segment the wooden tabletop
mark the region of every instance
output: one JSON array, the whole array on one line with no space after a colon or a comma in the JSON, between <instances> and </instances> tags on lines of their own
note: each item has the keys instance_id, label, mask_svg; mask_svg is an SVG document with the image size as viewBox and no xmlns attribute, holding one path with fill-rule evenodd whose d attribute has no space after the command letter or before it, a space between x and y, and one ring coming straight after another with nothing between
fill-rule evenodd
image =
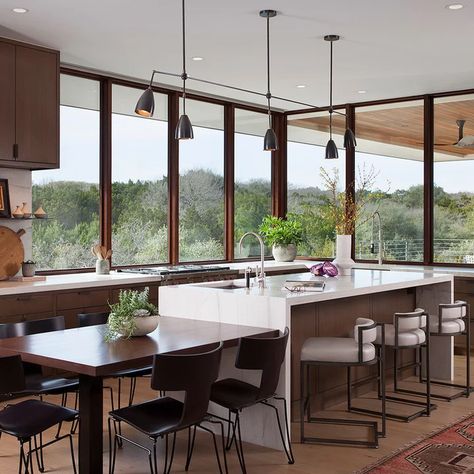
<instances>
[{"instance_id":1,"label":"wooden tabletop","mask_svg":"<svg viewBox=\"0 0 474 474\"><path fill-rule=\"evenodd\" d=\"M213 322L200 321L184 318L161 317L159 327L148 336L117 340L108 344L104 340L105 325L70 329L15 338L0 340L0 356L19 354L23 361L92 376L103 376L119 370L145 366L151 363L153 355L196 348L222 341L227 345L235 344L240 337L273 334L276 330Z\"/></svg>"}]
</instances>

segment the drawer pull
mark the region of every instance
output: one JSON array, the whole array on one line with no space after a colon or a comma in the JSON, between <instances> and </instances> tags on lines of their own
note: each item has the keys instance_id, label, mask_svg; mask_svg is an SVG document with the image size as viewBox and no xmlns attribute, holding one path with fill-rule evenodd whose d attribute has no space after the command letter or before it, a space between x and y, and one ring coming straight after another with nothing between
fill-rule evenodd
<instances>
[{"instance_id":1,"label":"drawer pull","mask_svg":"<svg viewBox=\"0 0 474 474\"><path fill-rule=\"evenodd\" d=\"M31 296L21 296L16 298L17 301L29 301L31 300Z\"/></svg>"}]
</instances>

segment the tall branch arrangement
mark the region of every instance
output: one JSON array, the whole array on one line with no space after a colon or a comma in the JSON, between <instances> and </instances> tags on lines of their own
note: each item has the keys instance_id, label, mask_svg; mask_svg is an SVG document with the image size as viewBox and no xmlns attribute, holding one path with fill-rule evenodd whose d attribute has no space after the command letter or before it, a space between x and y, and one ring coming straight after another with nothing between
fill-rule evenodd
<instances>
[{"instance_id":1,"label":"tall branch arrangement","mask_svg":"<svg viewBox=\"0 0 474 474\"><path fill-rule=\"evenodd\" d=\"M354 233L356 228L366 222L372 217L373 213L366 215L365 211L368 204L379 198L379 193L370 191L374 184L378 174L375 170L373 166L368 169L364 166L358 169L358 176L356 180L357 185L353 182L342 191L340 191L339 180L339 171L335 168L329 171L321 167L320 172L324 187L327 192L327 201L323 211L324 216L328 221L333 223L337 235L350 235Z\"/></svg>"}]
</instances>

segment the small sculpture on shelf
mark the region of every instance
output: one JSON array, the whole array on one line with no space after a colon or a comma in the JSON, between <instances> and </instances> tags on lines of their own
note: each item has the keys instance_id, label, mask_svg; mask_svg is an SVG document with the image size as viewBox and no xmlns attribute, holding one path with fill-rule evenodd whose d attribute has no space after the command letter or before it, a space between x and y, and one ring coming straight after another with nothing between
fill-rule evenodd
<instances>
[{"instance_id":1,"label":"small sculpture on shelf","mask_svg":"<svg viewBox=\"0 0 474 474\"><path fill-rule=\"evenodd\" d=\"M23 214L23 218L27 219L31 217L32 213L31 214L31 210L27 202L23 202L22 204L21 211Z\"/></svg>"},{"instance_id":2,"label":"small sculpture on shelf","mask_svg":"<svg viewBox=\"0 0 474 474\"><path fill-rule=\"evenodd\" d=\"M19 219L23 218L23 213L21 209L21 206L16 206L15 210L13 211L12 216L14 218Z\"/></svg>"},{"instance_id":3,"label":"small sculpture on shelf","mask_svg":"<svg viewBox=\"0 0 474 474\"><path fill-rule=\"evenodd\" d=\"M47 218L47 214L44 210L42 206L40 206L34 213L35 218L39 219L43 219Z\"/></svg>"}]
</instances>

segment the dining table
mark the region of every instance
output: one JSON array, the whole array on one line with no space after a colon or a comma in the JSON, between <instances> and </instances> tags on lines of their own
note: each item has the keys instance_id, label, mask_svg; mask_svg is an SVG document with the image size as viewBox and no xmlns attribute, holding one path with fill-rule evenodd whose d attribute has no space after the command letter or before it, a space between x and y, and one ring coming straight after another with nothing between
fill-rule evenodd
<instances>
[{"instance_id":1,"label":"dining table","mask_svg":"<svg viewBox=\"0 0 474 474\"><path fill-rule=\"evenodd\" d=\"M80 418L79 439L79 474L102 474L103 467L103 378L121 370L145 367L152 364L153 355L176 352L193 352L222 341L225 348L237 345L240 338L248 336L271 336L278 332L274 329L165 316L160 318L159 328L146 336L128 338L119 338L111 342L105 342L106 325L83 327L0 340L0 356L20 355L23 361L76 374L79 376L79 414Z\"/></svg>"}]
</instances>

